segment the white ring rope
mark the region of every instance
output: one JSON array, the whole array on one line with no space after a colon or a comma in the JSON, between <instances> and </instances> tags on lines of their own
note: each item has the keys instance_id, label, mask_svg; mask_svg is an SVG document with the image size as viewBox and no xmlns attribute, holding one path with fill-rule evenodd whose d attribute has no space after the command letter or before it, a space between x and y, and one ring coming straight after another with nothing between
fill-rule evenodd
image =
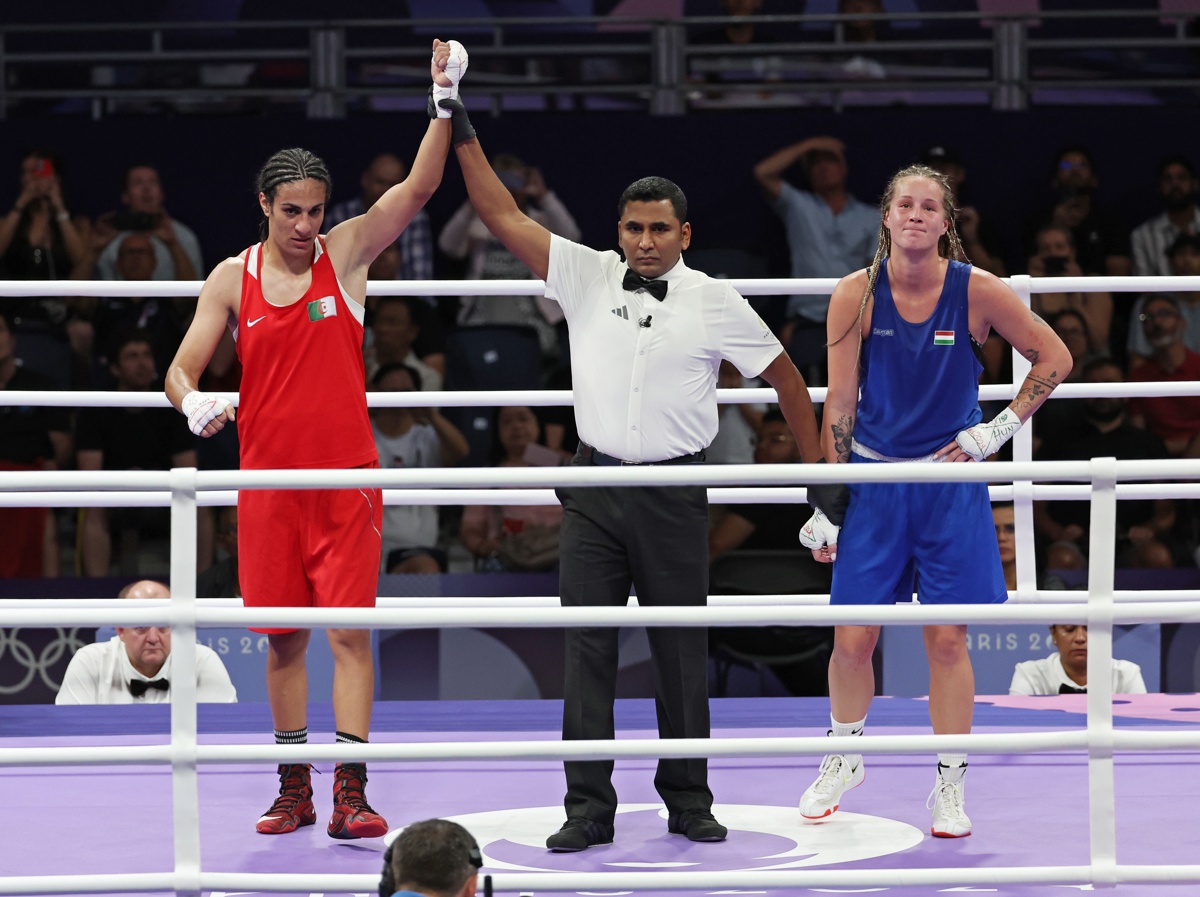
<instances>
[{"instance_id":1,"label":"white ring rope","mask_svg":"<svg viewBox=\"0 0 1200 897\"><path fill-rule=\"evenodd\" d=\"M118 297L162 297L195 298L203 285L203 281L69 281L69 290L65 290L63 281L0 281L0 296L58 298L66 292L73 296ZM1031 277L1027 275L1015 275L1005 279L1018 293L1097 292L1165 292L1200 291L1200 276L1183 276L1108 277L1102 276L1068 277ZM367 286L367 296L403 295L424 296L517 296L546 291L544 280L434 280L370 281ZM838 278L730 278L730 284L743 295L830 295L838 282Z\"/></svg>"},{"instance_id":2,"label":"white ring rope","mask_svg":"<svg viewBox=\"0 0 1200 897\"><path fill-rule=\"evenodd\" d=\"M769 888L1200 881L1200 865L1118 865L1115 853L1113 755L1116 750L1197 751L1200 735L1192 731L1115 731L1111 703L1112 626L1123 623L1200 620L1196 589L1148 593L1113 590L1113 531L1117 498L1195 497L1200 461L1112 461L1031 463L1028 427L1014 438L1014 462L975 465L848 466L782 465L386 471L227 471L0 473L0 503L18 505L24 495L81 506L118 496L135 504L171 504L171 601L138 603L17 599L0 602L0 625L61 625L64 611L80 622L172 625L180 639L172 661L180 685L171 704L170 744L137 747L1 749L0 765L170 762L174 794L175 849L174 872L122 875L0 877L0 894L96 893L168 890L191 895L203 890L336 891L376 889L374 877L211 873L201 871L196 776L198 763L232 763L298 757L344 759L346 746L201 745L197 744L194 637L198 627L264 625L365 628L632 625L906 624L1004 622L1081 622L1089 625L1089 690L1084 730L955 736L866 736L845 747L886 754L956 749L1000 753L1087 750L1092 847L1088 865L978 869L825 870L704 873L499 874L492 877L502 890ZM1089 499L1092 504L1092 548L1086 594L1031 589L1032 536L1018 539L1019 569L1024 567L1014 606L829 607L828 596L713 596L708 608L560 608L552 597L502 599L381 599L376 609L246 609L234 602L195 599L195 510L198 505L231 504L238 488L342 488L362 485L383 486L389 503L551 503L554 486L699 484L727 501L800 501L799 482L1006 482L991 488L993 498L1013 497L1021 522L1035 498ZM393 761L708 756L817 756L839 746L824 736L799 738L675 740L641 739L566 743L524 741L439 744L372 744L355 751L364 758ZM571 405L570 391L368 394L372 406ZM1200 278L1015 278L1008 280L1023 299L1042 292L1200 290ZM528 295L532 281L408 281L370 284L369 295ZM166 404L162 393L0 393L0 404L151 407ZM200 282L71 282L71 294L85 296L196 296ZM1196 395L1200 382L1183 383L1063 385L1052 397ZM828 294L836 280L733 280L743 295ZM0 282L0 295L58 296L61 283ZM1010 400L1028 364L1014 353L1014 384L981 387L982 400ZM770 389L720 390L718 402L770 402L775 394ZM1082 481L1085 485L1042 485L1045 480ZM777 497L747 484L777 486ZM824 390L812 390L814 401L824 401Z\"/></svg>"},{"instance_id":3,"label":"white ring rope","mask_svg":"<svg viewBox=\"0 0 1200 897\"><path fill-rule=\"evenodd\" d=\"M460 391L386 392L367 392L368 407L467 407L513 405L533 407L572 406L572 392L568 390L464 390ZM60 407L172 407L163 392L87 391L64 391L0 390L0 405ZM1050 400L1104 397L1157 397L1191 396L1200 393L1200 380L1138 383L1065 383L1051 393ZM716 390L717 404L774 403L777 397L774 389L755 387L737 389L723 388ZM1015 394L1011 386L999 383L980 386L980 400L985 401L1011 400ZM813 402L820 405L826 400L825 387L813 387L808 390ZM233 392L213 392L219 397L237 407L239 395Z\"/></svg>"}]
</instances>

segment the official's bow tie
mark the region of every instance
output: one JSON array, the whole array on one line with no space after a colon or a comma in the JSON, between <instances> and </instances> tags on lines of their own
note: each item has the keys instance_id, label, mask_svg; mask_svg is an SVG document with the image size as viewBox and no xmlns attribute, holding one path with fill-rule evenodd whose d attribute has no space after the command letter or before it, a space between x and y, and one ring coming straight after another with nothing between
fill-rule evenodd
<instances>
[{"instance_id":1,"label":"official's bow tie","mask_svg":"<svg viewBox=\"0 0 1200 897\"><path fill-rule=\"evenodd\" d=\"M1087 687L1076 687L1063 683L1059 688L1059 694L1087 694Z\"/></svg>"},{"instance_id":2,"label":"official's bow tie","mask_svg":"<svg viewBox=\"0 0 1200 897\"><path fill-rule=\"evenodd\" d=\"M166 691L169 689L169 680L161 678L149 681L138 679L131 679L129 684L131 693L135 697L140 697L149 689L155 689Z\"/></svg>"},{"instance_id":3,"label":"official's bow tie","mask_svg":"<svg viewBox=\"0 0 1200 897\"><path fill-rule=\"evenodd\" d=\"M668 288L668 283L664 280L652 280L645 278L631 269L627 269L622 284L624 291L634 291L640 288L644 289L660 301L664 301Z\"/></svg>"}]
</instances>

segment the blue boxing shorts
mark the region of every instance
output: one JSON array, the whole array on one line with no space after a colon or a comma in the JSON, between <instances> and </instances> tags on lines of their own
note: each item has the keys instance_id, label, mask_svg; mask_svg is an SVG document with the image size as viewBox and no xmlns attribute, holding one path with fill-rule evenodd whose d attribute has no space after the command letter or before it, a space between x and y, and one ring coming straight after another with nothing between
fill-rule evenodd
<instances>
[{"instance_id":1,"label":"blue boxing shorts","mask_svg":"<svg viewBox=\"0 0 1200 897\"><path fill-rule=\"evenodd\" d=\"M851 495L844 525L840 532L831 588L831 605L877 605L911 602L915 586L921 604L985 604L1005 602L1007 593L986 483L860 483L849 485ZM850 463L889 463L851 454Z\"/></svg>"}]
</instances>

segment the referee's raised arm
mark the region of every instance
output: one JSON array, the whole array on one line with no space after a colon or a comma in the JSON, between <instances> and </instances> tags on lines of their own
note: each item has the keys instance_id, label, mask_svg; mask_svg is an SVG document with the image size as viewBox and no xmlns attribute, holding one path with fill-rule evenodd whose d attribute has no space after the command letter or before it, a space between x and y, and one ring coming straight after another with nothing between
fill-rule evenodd
<instances>
[{"instance_id":1,"label":"referee's raised arm","mask_svg":"<svg viewBox=\"0 0 1200 897\"><path fill-rule=\"evenodd\" d=\"M454 108L454 146L471 202L482 221L492 233L540 279L545 279L548 273L551 236L550 231L520 211L512 195L493 171L468 120L460 99L442 101L443 108ZM468 131L470 136L460 140Z\"/></svg>"}]
</instances>

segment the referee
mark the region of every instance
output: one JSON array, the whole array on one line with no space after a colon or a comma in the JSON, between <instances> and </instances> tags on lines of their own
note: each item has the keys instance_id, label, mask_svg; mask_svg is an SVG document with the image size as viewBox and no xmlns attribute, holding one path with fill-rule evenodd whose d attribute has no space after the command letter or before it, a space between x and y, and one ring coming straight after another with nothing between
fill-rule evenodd
<instances>
[{"instance_id":1,"label":"referee","mask_svg":"<svg viewBox=\"0 0 1200 897\"><path fill-rule=\"evenodd\" d=\"M777 390L779 404L807 462L821 457L813 407L803 379L770 330L731 285L688 268L681 257L692 239L685 196L673 182L655 176L631 183L619 200L618 240L622 253L597 251L552 234L522 213L489 165L459 99L440 101L454 112L454 145L472 203L486 227L547 284L546 296L560 303L569 327L575 414L581 443L572 466L701 464L717 430L716 376L722 359L729 359L747 378L760 376ZM563 488L556 492L565 510L561 530L560 596L563 607L625 606L633 585L640 605L704 607L708 595L707 496L704 486ZM660 738L708 738L710 731L707 685L707 631L701 627L651 627L649 633ZM612 739L619 636L614 627L567 630L563 739ZM611 782L613 761L566 761L566 823L546 841L552 852L576 851L613 841L617 796ZM713 817L706 759L660 759L654 783L668 810L668 831L701 842L724 841L728 831Z\"/></svg>"}]
</instances>

